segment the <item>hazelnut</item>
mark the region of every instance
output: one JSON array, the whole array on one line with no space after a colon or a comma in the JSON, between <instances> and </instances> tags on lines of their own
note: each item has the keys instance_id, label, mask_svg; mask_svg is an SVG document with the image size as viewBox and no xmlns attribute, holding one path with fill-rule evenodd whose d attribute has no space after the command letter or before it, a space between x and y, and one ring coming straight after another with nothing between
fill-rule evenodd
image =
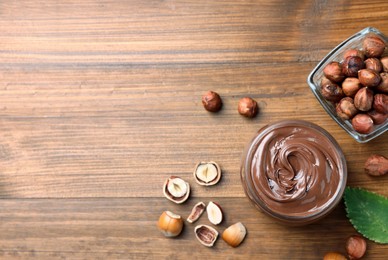
<instances>
[{"instance_id":1,"label":"hazelnut","mask_svg":"<svg viewBox=\"0 0 388 260\"><path fill-rule=\"evenodd\" d=\"M363 60L360 57L356 56L349 56L343 61L342 68L342 73L347 76L350 77L357 77L358 73L358 71L365 68L365 64Z\"/></svg>"},{"instance_id":2,"label":"hazelnut","mask_svg":"<svg viewBox=\"0 0 388 260\"><path fill-rule=\"evenodd\" d=\"M324 98L329 101L334 102L339 102L339 101L344 95L342 88L337 85L336 83L330 82L326 82L326 83L321 85L321 93Z\"/></svg>"},{"instance_id":3,"label":"hazelnut","mask_svg":"<svg viewBox=\"0 0 388 260\"><path fill-rule=\"evenodd\" d=\"M326 78L328 78L330 81L339 83L343 81L345 77L345 76L342 71L342 67L340 63L335 61L331 61L333 62L328 63L323 70L323 72Z\"/></svg>"},{"instance_id":4,"label":"hazelnut","mask_svg":"<svg viewBox=\"0 0 388 260\"><path fill-rule=\"evenodd\" d=\"M239 222L230 226L226 229L224 231L222 235L223 240L231 246L234 247L236 247L240 245L244 239L246 235L246 229L244 225L240 222Z\"/></svg>"},{"instance_id":5,"label":"hazelnut","mask_svg":"<svg viewBox=\"0 0 388 260\"><path fill-rule=\"evenodd\" d=\"M344 59L345 59L350 56L356 56L360 57L363 61L364 60L365 56L363 52L361 50L355 49L350 49L346 51L345 51L343 55Z\"/></svg>"},{"instance_id":6,"label":"hazelnut","mask_svg":"<svg viewBox=\"0 0 388 260\"><path fill-rule=\"evenodd\" d=\"M217 184L221 178L221 169L219 165L215 162L200 162L195 166L194 173L194 177L197 183L204 186L209 186Z\"/></svg>"},{"instance_id":7,"label":"hazelnut","mask_svg":"<svg viewBox=\"0 0 388 260\"><path fill-rule=\"evenodd\" d=\"M167 237L173 237L178 236L181 232L183 228L183 222L182 217L169 211L164 211L159 218L157 225L160 231Z\"/></svg>"},{"instance_id":8,"label":"hazelnut","mask_svg":"<svg viewBox=\"0 0 388 260\"><path fill-rule=\"evenodd\" d=\"M357 115L353 117L352 122L353 129L359 133L363 134L367 134L371 132L372 132L374 124L372 119L369 115L365 114L357 114Z\"/></svg>"},{"instance_id":9,"label":"hazelnut","mask_svg":"<svg viewBox=\"0 0 388 260\"><path fill-rule=\"evenodd\" d=\"M372 108L373 100L373 91L366 87L363 87L357 92L354 98L354 104L357 109L363 111L367 111L371 109Z\"/></svg>"},{"instance_id":10,"label":"hazelnut","mask_svg":"<svg viewBox=\"0 0 388 260\"><path fill-rule=\"evenodd\" d=\"M375 58L367 58L369 59L365 60L365 68L368 69L373 70L379 73L381 72L383 68L382 64L379 59Z\"/></svg>"},{"instance_id":11,"label":"hazelnut","mask_svg":"<svg viewBox=\"0 0 388 260\"><path fill-rule=\"evenodd\" d=\"M380 60L381 63L383 67L383 71L388 72L388 56L384 57L383 56Z\"/></svg>"},{"instance_id":12,"label":"hazelnut","mask_svg":"<svg viewBox=\"0 0 388 260\"><path fill-rule=\"evenodd\" d=\"M385 114L388 114L388 95L382 94L376 94L374 97L373 103L373 107L377 112Z\"/></svg>"},{"instance_id":13,"label":"hazelnut","mask_svg":"<svg viewBox=\"0 0 388 260\"><path fill-rule=\"evenodd\" d=\"M379 73L369 69L363 69L359 71L358 72L358 78L362 85L369 87L373 87L378 86L381 80Z\"/></svg>"},{"instance_id":14,"label":"hazelnut","mask_svg":"<svg viewBox=\"0 0 388 260\"><path fill-rule=\"evenodd\" d=\"M217 204L211 201L210 201L207 206L206 209L207 215L209 220L212 224L217 225L221 223L223 219L223 214L220 206Z\"/></svg>"},{"instance_id":15,"label":"hazelnut","mask_svg":"<svg viewBox=\"0 0 388 260\"><path fill-rule=\"evenodd\" d=\"M323 259L324 260L347 260L347 258L341 254L336 252L328 252L330 253L326 253Z\"/></svg>"},{"instance_id":16,"label":"hazelnut","mask_svg":"<svg viewBox=\"0 0 388 260\"><path fill-rule=\"evenodd\" d=\"M363 42L363 48L366 56L369 57L380 57L384 52L386 45L385 47L385 42L380 38L376 36L369 36L365 38Z\"/></svg>"},{"instance_id":17,"label":"hazelnut","mask_svg":"<svg viewBox=\"0 0 388 260\"><path fill-rule=\"evenodd\" d=\"M258 105L256 101L249 97L245 97L241 99L240 100L238 104L238 110L239 114L249 118L252 118L256 116L258 112Z\"/></svg>"},{"instance_id":18,"label":"hazelnut","mask_svg":"<svg viewBox=\"0 0 388 260\"><path fill-rule=\"evenodd\" d=\"M205 210L206 206L205 203L201 202L200 202L195 205L194 206L190 214L187 219L187 222L192 223L193 223L198 220L201 215L202 215Z\"/></svg>"},{"instance_id":19,"label":"hazelnut","mask_svg":"<svg viewBox=\"0 0 388 260\"><path fill-rule=\"evenodd\" d=\"M209 247L212 247L217 239L218 237L218 231L213 228L213 227L206 225L199 225L195 227L194 232L196 237L202 245Z\"/></svg>"},{"instance_id":20,"label":"hazelnut","mask_svg":"<svg viewBox=\"0 0 388 260\"><path fill-rule=\"evenodd\" d=\"M374 155L369 156L365 163L364 168L366 173L373 176L380 176L384 175L388 173L388 158L387 158L382 155L376 154L372 154Z\"/></svg>"},{"instance_id":21,"label":"hazelnut","mask_svg":"<svg viewBox=\"0 0 388 260\"><path fill-rule=\"evenodd\" d=\"M366 251L367 245L365 239L360 236L356 235L354 235L349 237L346 243L346 248L345 246L348 255L351 260L354 259L361 259L364 255Z\"/></svg>"},{"instance_id":22,"label":"hazelnut","mask_svg":"<svg viewBox=\"0 0 388 260\"><path fill-rule=\"evenodd\" d=\"M210 112L217 112L221 109L222 105L222 101L218 93L211 91L207 91L202 97L202 103L205 109Z\"/></svg>"},{"instance_id":23,"label":"hazelnut","mask_svg":"<svg viewBox=\"0 0 388 260\"><path fill-rule=\"evenodd\" d=\"M349 97L344 97L346 98L342 98L338 104L336 105L336 109L337 115L341 118L345 120L351 119L352 118L357 114L358 110L355 106L354 103L353 99Z\"/></svg>"},{"instance_id":24,"label":"hazelnut","mask_svg":"<svg viewBox=\"0 0 388 260\"><path fill-rule=\"evenodd\" d=\"M178 177L174 176L171 176L165 181L163 189L163 193L166 198L171 201L175 203L180 204L184 202L188 199L190 192L190 185L182 179Z\"/></svg>"},{"instance_id":25,"label":"hazelnut","mask_svg":"<svg viewBox=\"0 0 388 260\"><path fill-rule=\"evenodd\" d=\"M347 96L352 97L354 97L357 92L362 86L358 78L350 77L348 77L343 81L342 86L343 93Z\"/></svg>"},{"instance_id":26,"label":"hazelnut","mask_svg":"<svg viewBox=\"0 0 388 260\"><path fill-rule=\"evenodd\" d=\"M383 72L381 73L380 74L381 80L380 84L376 87L376 90L384 93L388 93L388 72Z\"/></svg>"},{"instance_id":27,"label":"hazelnut","mask_svg":"<svg viewBox=\"0 0 388 260\"><path fill-rule=\"evenodd\" d=\"M375 110L371 109L373 110L368 111L368 113L367 113L372 119L375 125L379 125L385 122L385 121L388 117L388 114L384 113L380 113Z\"/></svg>"}]
</instances>

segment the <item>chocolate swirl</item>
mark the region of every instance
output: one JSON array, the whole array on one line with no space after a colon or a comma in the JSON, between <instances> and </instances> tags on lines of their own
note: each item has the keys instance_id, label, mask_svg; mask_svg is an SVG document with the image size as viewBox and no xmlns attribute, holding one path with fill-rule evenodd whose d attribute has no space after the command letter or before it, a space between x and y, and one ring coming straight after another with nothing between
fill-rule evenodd
<instances>
[{"instance_id":1,"label":"chocolate swirl","mask_svg":"<svg viewBox=\"0 0 388 260\"><path fill-rule=\"evenodd\" d=\"M277 214L292 216L301 216L314 214L331 203L339 192L343 178L343 155L337 146L333 144L334 139L323 133L323 130L312 124L310 125L303 121L287 121L272 127L268 127L261 131L256 139L256 149L252 151L251 178L256 195L263 202L262 206Z\"/></svg>"}]
</instances>

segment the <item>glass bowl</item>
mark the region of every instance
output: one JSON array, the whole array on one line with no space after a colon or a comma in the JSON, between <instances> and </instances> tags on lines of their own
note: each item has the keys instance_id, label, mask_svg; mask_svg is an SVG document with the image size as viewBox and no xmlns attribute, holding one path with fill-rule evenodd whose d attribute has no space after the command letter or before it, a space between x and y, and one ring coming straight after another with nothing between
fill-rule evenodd
<instances>
[{"instance_id":1,"label":"glass bowl","mask_svg":"<svg viewBox=\"0 0 388 260\"><path fill-rule=\"evenodd\" d=\"M375 138L388 130L388 120L386 120L384 124L376 125L372 132L368 134L361 134L355 131L352 126L350 120L344 120L336 115L335 105L323 97L320 91L320 82L323 76L323 70L328 63L332 61L336 61L341 62L343 59L343 53L349 49L361 49L363 40L368 35L373 34L378 36L387 42L388 42L388 37L375 28L371 27L367 27L347 39L334 48L328 55L326 55L312 71L309 75L307 81L309 86L317 99L324 109L332 118L340 126L359 143L365 143Z\"/></svg>"},{"instance_id":2,"label":"glass bowl","mask_svg":"<svg viewBox=\"0 0 388 260\"><path fill-rule=\"evenodd\" d=\"M347 164L343 153L338 143L328 132L321 127L308 121L298 120L282 120L265 126L258 131L245 148L242 158L240 172L241 181L246 195L257 209L284 224L295 226L307 225L321 219L330 213L341 200L347 181Z\"/></svg>"}]
</instances>

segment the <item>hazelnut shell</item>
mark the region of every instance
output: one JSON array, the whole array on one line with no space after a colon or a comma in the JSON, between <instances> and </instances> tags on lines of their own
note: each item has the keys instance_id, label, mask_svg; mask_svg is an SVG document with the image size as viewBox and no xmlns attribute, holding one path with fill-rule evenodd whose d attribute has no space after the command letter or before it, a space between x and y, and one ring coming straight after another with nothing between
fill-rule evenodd
<instances>
[{"instance_id":1,"label":"hazelnut shell","mask_svg":"<svg viewBox=\"0 0 388 260\"><path fill-rule=\"evenodd\" d=\"M210 226L206 225L199 225L195 227L194 232L196 237L201 244L208 247L212 247L216 241L218 237L219 234L217 230Z\"/></svg>"}]
</instances>

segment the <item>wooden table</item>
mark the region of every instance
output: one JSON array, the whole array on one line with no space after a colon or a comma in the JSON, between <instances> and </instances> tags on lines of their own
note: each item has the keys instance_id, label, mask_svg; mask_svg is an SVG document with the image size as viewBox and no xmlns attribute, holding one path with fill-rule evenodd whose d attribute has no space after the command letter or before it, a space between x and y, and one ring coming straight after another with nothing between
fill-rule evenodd
<instances>
[{"instance_id":1,"label":"wooden table","mask_svg":"<svg viewBox=\"0 0 388 260\"><path fill-rule=\"evenodd\" d=\"M358 144L326 114L308 87L305 79L322 57L347 37L368 26L373 26L388 34L388 4L386 0L362 1L286 1L278 0L256 1L139 1L110 0L56 1L19 0L0 2L0 258L5 259L33 258L40 259L136 259L143 258L190 259L321 259L328 250L344 253L345 239L356 232L348 220L342 203L324 220L306 227L284 227L254 209L244 194L239 175L240 159L244 146L259 128L277 120L294 118L307 120L322 126L334 136L344 150L349 170L348 185L361 187L388 196L388 178L371 178L363 172L363 163L372 152L388 155L388 134L384 135L366 144ZM186 223L183 233L176 239L165 239L155 226L160 214L166 209L187 217L193 205L200 201L217 201L224 209L225 219L217 228L221 232L229 225L241 220L249 233L241 247L233 249L220 239L212 249L199 244L194 235L194 225ZM163 181L171 175L181 176L191 184L192 196L184 205L176 205L164 198L162 192ZM221 165L223 173L222 181L214 187L203 187L196 184L191 174L196 162L214 160ZM260 115L251 121L237 114L237 101L244 96L250 96L259 102ZM210 114L203 109L200 96L207 90L217 91L223 98L224 106L220 113ZM368 241L367 259L387 259L388 247ZM198 223L209 224L205 214Z\"/></svg>"}]
</instances>

